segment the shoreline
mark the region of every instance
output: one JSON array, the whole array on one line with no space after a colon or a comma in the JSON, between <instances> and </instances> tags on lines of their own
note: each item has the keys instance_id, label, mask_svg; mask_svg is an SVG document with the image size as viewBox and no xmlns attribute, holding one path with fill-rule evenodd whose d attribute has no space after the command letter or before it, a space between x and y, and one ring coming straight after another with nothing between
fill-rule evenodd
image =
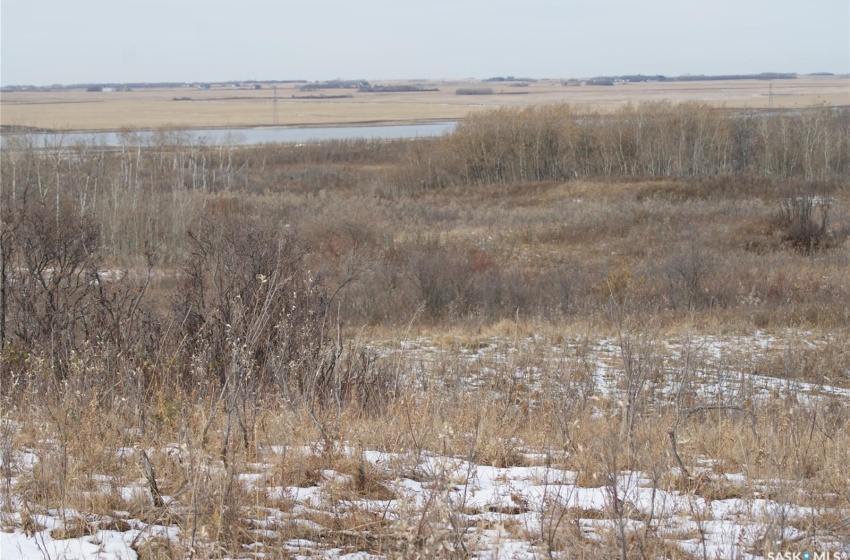
<instances>
[{"instance_id":1,"label":"shoreline","mask_svg":"<svg viewBox=\"0 0 850 560\"><path fill-rule=\"evenodd\" d=\"M128 127L110 128L84 128L62 129L38 127L25 125L0 125L0 136L7 135L32 134L100 134L172 132L227 131L250 130L274 130L346 128L358 128L427 125L454 122L458 122L458 119L425 118L427 119L380 120L372 120L351 122L319 123L310 122L280 125L262 125L210 126L199 127L166 125L159 127L150 127L132 128Z\"/></svg>"}]
</instances>

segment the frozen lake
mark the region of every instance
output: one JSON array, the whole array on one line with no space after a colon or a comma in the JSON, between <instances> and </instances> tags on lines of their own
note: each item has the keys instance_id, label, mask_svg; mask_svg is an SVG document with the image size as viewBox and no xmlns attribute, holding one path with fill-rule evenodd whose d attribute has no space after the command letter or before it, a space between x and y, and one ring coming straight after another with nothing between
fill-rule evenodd
<instances>
[{"instance_id":1,"label":"frozen lake","mask_svg":"<svg viewBox=\"0 0 850 560\"><path fill-rule=\"evenodd\" d=\"M26 135L26 141L35 147L54 147L82 142L105 146L138 145L179 143L183 144L232 145L250 145L266 143L297 143L317 141L363 139L397 139L442 136L453 131L457 123L452 121L405 125L357 126L309 127L269 127L234 129L214 129L158 130L131 132L93 132L37 133ZM4 145L11 138L24 138L21 134L8 134L3 136Z\"/></svg>"}]
</instances>

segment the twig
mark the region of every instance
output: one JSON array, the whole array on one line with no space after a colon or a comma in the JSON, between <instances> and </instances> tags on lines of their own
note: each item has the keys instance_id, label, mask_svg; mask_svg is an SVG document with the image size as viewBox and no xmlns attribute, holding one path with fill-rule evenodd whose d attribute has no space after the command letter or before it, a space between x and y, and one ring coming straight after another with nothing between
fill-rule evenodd
<instances>
[{"instance_id":1,"label":"twig","mask_svg":"<svg viewBox=\"0 0 850 560\"><path fill-rule=\"evenodd\" d=\"M686 482L692 477L689 472L685 466L677 450L677 444L676 431L672 429L668 433L669 437L671 441L671 446L673 454L679 466L683 476L683 480Z\"/></svg>"},{"instance_id":2,"label":"twig","mask_svg":"<svg viewBox=\"0 0 850 560\"><path fill-rule=\"evenodd\" d=\"M145 450L141 450L144 473L149 485L153 500L154 505L159 508L166 506L157 485L155 472L152 464Z\"/></svg>"}]
</instances>

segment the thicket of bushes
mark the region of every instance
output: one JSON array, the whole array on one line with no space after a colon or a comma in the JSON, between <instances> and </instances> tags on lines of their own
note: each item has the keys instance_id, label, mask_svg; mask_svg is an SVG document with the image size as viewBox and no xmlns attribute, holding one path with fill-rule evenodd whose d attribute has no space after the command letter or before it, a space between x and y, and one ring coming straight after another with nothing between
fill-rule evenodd
<instances>
[{"instance_id":1,"label":"thicket of bushes","mask_svg":"<svg viewBox=\"0 0 850 560\"><path fill-rule=\"evenodd\" d=\"M843 108L810 109L795 113L731 113L697 103L671 104L666 101L625 106L609 114L580 112L567 105L558 105L513 109L502 109L471 115L461 123L436 152L424 153L427 162L419 162L421 184L436 186L451 184L484 184L600 177L656 178L661 177L698 177L722 175L741 175L785 179L826 180L850 175L850 110Z\"/></svg>"}]
</instances>

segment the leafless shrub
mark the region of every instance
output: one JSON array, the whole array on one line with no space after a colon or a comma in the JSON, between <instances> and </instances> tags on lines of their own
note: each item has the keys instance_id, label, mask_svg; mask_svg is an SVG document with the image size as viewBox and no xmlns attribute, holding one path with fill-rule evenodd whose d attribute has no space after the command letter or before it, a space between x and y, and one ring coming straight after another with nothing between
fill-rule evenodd
<instances>
[{"instance_id":1,"label":"leafless shrub","mask_svg":"<svg viewBox=\"0 0 850 560\"><path fill-rule=\"evenodd\" d=\"M706 284L707 278L713 271L715 266L714 259L695 241L691 241L688 247L673 255L668 261L666 274L670 289L670 296L675 307L683 308L689 311L713 304L712 296Z\"/></svg>"},{"instance_id":2,"label":"leafless shrub","mask_svg":"<svg viewBox=\"0 0 850 560\"><path fill-rule=\"evenodd\" d=\"M202 356L205 375L212 374L234 399L227 409L236 411L240 428L247 439L247 429L243 425L259 392L277 390L295 403L306 402L315 413L318 407L357 403L365 411L380 411L391 396L393 384L387 373L367 351L343 345L338 324L332 320L331 298L304 267L302 253L292 236L282 236L261 227L240 221L220 220L209 214L197 231L189 232L194 249L185 269L185 283L175 302L176 319L181 322L185 347L179 350L186 364Z\"/></svg>"},{"instance_id":3,"label":"leafless shrub","mask_svg":"<svg viewBox=\"0 0 850 560\"><path fill-rule=\"evenodd\" d=\"M437 242L429 242L411 256L408 265L414 280L420 291L426 312L432 317L465 311L466 307L470 303L468 297L473 281L472 272L465 257L444 247Z\"/></svg>"},{"instance_id":4,"label":"leafless shrub","mask_svg":"<svg viewBox=\"0 0 850 560\"><path fill-rule=\"evenodd\" d=\"M10 282L11 323L10 334L26 349L48 348L57 372L66 372L71 355L78 350L88 330L91 317L89 311L96 288L98 266L96 256L99 234L97 227L91 220L65 212L57 214L47 207L32 206L22 209L16 218L18 222L14 239L17 250L12 253L17 257Z\"/></svg>"},{"instance_id":5,"label":"leafless shrub","mask_svg":"<svg viewBox=\"0 0 850 560\"><path fill-rule=\"evenodd\" d=\"M48 357L55 373L62 378L67 377L74 357L94 347L113 354L151 351L154 341L146 337L155 326L141 303L155 255L150 251L147 271L140 280L126 278L126 271L112 271L104 269L99 251L100 231L91 215L79 215L65 206L54 209L39 205L19 207L12 217L14 224L5 242L11 256L4 287L9 351L21 356L26 355Z\"/></svg>"},{"instance_id":6,"label":"leafless shrub","mask_svg":"<svg viewBox=\"0 0 850 560\"><path fill-rule=\"evenodd\" d=\"M829 226L829 211L832 203L831 199L811 194L804 194L799 196L788 197L782 200L778 220L780 226L784 231L784 241L797 250L806 253L811 253L828 247L832 237Z\"/></svg>"}]
</instances>

